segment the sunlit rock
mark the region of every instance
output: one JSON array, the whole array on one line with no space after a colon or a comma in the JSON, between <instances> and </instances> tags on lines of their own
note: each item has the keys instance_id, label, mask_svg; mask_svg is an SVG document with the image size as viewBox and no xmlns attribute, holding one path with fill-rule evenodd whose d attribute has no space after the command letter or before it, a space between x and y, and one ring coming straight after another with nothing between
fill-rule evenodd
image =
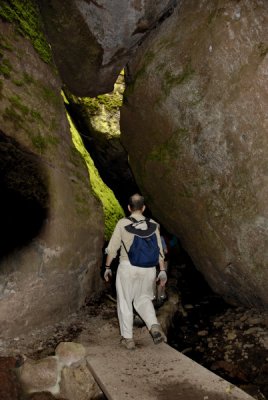
<instances>
[{"instance_id":1,"label":"sunlit rock","mask_svg":"<svg viewBox=\"0 0 268 400\"><path fill-rule=\"evenodd\" d=\"M57 347L55 351L56 356L57 356L60 363L66 366L70 366L72 364L80 361L85 357L86 353L84 346L78 343L72 342L61 342Z\"/></svg>"},{"instance_id":2,"label":"sunlit rock","mask_svg":"<svg viewBox=\"0 0 268 400\"><path fill-rule=\"evenodd\" d=\"M55 0L49 2L45 0L38 0L45 23L48 37L52 47L56 63L64 82L74 94L81 96L94 96L98 94L112 91L114 82L135 49L152 28L172 12L178 0L147 0L143 1L137 0L132 1L128 0L98 0L94 1L78 0L67 1Z\"/></svg>"}]
</instances>

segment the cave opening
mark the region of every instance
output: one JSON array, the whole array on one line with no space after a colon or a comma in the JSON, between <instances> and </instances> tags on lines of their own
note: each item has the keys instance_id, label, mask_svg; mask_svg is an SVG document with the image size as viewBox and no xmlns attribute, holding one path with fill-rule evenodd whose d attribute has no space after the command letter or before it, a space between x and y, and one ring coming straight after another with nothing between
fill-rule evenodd
<instances>
[{"instance_id":1,"label":"cave opening","mask_svg":"<svg viewBox=\"0 0 268 400\"><path fill-rule=\"evenodd\" d=\"M46 177L40 166L40 163L37 156L28 151L14 139L4 134L4 132L0 131L0 186L1 190L0 203L1 217L0 240L1 244L0 249L0 261L13 252L29 244L40 232L44 224L48 214L48 208L49 198Z\"/></svg>"}]
</instances>

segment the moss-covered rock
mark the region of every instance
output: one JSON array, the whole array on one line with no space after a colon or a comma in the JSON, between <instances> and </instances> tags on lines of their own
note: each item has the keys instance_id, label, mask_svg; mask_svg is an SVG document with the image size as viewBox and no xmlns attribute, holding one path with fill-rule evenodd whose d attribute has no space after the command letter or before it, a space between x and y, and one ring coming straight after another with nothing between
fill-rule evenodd
<instances>
[{"instance_id":1,"label":"moss-covered rock","mask_svg":"<svg viewBox=\"0 0 268 400\"><path fill-rule=\"evenodd\" d=\"M35 49L38 53L43 61L47 62L51 62L51 51L47 41L43 32L43 27L37 3L37 1L33 0L24 0L23 2L19 0L0 0L0 17L4 20L15 24L17 32L30 39Z\"/></svg>"},{"instance_id":2,"label":"moss-covered rock","mask_svg":"<svg viewBox=\"0 0 268 400\"><path fill-rule=\"evenodd\" d=\"M89 177L90 181L93 191L96 196L101 202L103 206L104 213L105 219L105 239L109 240L113 231L118 220L124 216L124 212L122 208L119 204L112 191L102 180L96 168L92 159L89 154L85 148L82 140L77 130L70 117L68 115L68 118L72 135L72 139L76 148L85 160L89 173Z\"/></svg>"}]
</instances>

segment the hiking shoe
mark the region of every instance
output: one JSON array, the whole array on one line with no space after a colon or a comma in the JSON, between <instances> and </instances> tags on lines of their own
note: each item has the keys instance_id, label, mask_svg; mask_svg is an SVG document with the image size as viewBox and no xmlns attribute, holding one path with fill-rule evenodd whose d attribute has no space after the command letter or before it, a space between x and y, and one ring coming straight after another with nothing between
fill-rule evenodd
<instances>
[{"instance_id":1,"label":"hiking shoe","mask_svg":"<svg viewBox=\"0 0 268 400\"><path fill-rule=\"evenodd\" d=\"M120 344L126 348L126 349L130 350L134 350L136 348L134 340L131 338L122 338L120 342Z\"/></svg>"},{"instance_id":2,"label":"hiking shoe","mask_svg":"<svg viewBox=\"0 0 268 400\"><path fill-rule=\"evenodd\" d=\"M153 324L151 328L150 333L152 337L155 344L158 344L162 342L167 342L167 339L159 324Z\"/></svg>"}]
</instances>

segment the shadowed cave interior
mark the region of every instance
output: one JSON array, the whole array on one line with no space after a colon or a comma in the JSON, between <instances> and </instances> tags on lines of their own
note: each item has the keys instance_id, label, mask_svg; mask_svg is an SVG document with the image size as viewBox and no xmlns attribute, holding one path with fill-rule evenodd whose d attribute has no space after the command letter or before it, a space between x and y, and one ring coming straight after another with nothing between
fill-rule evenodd
<instances>
[{"instance_id":1,"label":"shadowed cave interior","mask_svg":"<svg viewBox=\"0 0 268 400\"><path fill-rule=\"evenodd\" d=\"M0 238L1 245L0 250L0 261L14 251L26 245L38 235L44 224L48 214L48 208L49 198L46 179L44 174L40 167L39 162L37 157L27 151L13 139L7 136L1 131L0 132L0 200L1 219Z\"/></svg>"}]
</instances>

